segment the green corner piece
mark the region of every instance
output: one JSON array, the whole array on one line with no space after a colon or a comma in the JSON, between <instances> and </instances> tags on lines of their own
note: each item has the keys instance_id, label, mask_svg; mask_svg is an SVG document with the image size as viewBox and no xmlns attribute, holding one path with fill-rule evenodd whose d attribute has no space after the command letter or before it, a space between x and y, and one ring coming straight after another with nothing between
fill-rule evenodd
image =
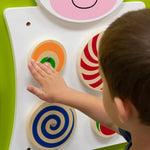
<instances>
[{"instance_id":1,"label":"green corner piece","mask_svg":"<svg viewBox=\"0 0 150 150\"><path fill-rule=\"evenodd\" d=\"M13 7L14 7L35 6L36 4L34 0L0 0L0 70L1 68L0 73L0 149L3 150L9 150L10 142L11 139L13 126L15 109L15 92L16 94L15 87L16 87L15 82L15 69L14 65L13 54L7 29L5 23L3 15L3 13L6 8Z\"/></svg>"},{"instance_id":2,"label":"green corner piece","mask_svg":"<svg viewBox=\"0 0 150 150\"><path fill-rule=\"evenodd\" d=\"M140 1L145 3L146 8L150 8L150 0L124 0L124 2L131 2L136 1Z\"/></svg>"},{"instance_id":3,"label":"green corner piece","mask_svg":"<svg viewBox=\"0 0 150 150\"><path fill-rule=\"evenodd\" d=\"M120 143L122 144L112 145L114 146L105 147L97 149L94 150L124 150L127 144L128 143Z\"/></svg>"}]
</instances>

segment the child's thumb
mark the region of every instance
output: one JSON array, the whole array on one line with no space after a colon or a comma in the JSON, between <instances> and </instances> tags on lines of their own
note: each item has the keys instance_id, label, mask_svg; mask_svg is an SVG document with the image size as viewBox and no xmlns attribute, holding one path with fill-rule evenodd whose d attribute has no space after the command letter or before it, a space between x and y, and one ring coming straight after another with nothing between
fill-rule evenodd
<instances>
[{"instance_id":1,"label":"child's thumb","mask_svg":"<svg viewBox=\"0 0 150 150\"><path fill-rule=\"evenodd\" d=\"M43 95L43 91L42 91L36 87L32 86L28 86L27 89L27 90L41 99L44 99Z\"/></svg>"}]
</instances>

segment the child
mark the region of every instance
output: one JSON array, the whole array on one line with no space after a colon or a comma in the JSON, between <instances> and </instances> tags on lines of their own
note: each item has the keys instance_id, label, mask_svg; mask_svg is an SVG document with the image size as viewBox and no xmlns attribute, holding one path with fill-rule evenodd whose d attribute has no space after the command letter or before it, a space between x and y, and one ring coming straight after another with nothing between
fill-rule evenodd
<instances>
[{"instance_id":1,"label":"child","mask_svg":"<svg viewBox=\"0 0 150 150\"><path fill-rule=\"evenodd\" d=\"M71 106L81 111L98 122L111 129L121 134L126 138L129 143L126 148L126 150L150 150L150 9L144 9L142 10L130 12L124 15L111 24L105 32L100 42L99 55L100 73L102 77L104 85L103 90L103 100L97 97L80 92L68 87L61 75L57 72L47 63L41 64L32 60L28 67L30 71L34 78L35 78L42 88L41 90L33 86L29 86L27 89L31 92L36 95L40 98L50 103L55 102L60 103ZM131 139L131 134L132 136L132 142Z\"/></svg>"}]
</instances>

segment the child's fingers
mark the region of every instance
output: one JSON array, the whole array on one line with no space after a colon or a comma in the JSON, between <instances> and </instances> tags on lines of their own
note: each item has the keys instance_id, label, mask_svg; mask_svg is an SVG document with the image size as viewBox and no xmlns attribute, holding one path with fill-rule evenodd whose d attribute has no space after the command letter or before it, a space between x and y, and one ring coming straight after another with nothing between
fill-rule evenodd
<instances>
[{"instance_id":1,"label":"child's fingers","mask_svg":"<svg viewBox=\"0 0 150 150\"><path fill-rule=\"evenodd\" d=\"M42 64L39 62L37 62L38 65L45 73L50 74L52 73L52 70L48 67L45 65L44 64L46 63Z\"/></svg>"},{"instance_id":2,"label":"child's fingers","mask_svg":"<svg viewBox=\"0 0 150 150\"><path fill-rule=\"evenodd\" d=\"M53 72L57 71L52 67L50 63L44 63L44 64L47 68L48 69L52 71Z\"/></svg>"},{"instance_id":3,"label":"child's fingers","mask_svg":"<svg viewBox=\"0 0 150 150\"><path fill-rule=\"evenodd\" d=\"M31 63L35 71L43 77L47 76L46 75L46 74L41 68L39 65L41 63L37 63L33 60L31 60Z\"/></svg>"},{"instance_id":4,"label":"child's fingers","mask_svg":"<svg viewBox=\"0 0 150 150\"><path fill-rule=\"evenodd\" d=\"M35 95L41 99L44 99L43 93L44 92L39 89L33 86L29 86L28 88L27 86L27 90L31 92L31 93Z\"/></svg>"},{"instance_id":5,"label":"child's fingers","mask_svg":"<svg viewBox=\"0 0 150 150\"><path fill-rule=\"evenodd\" d=\"M36 80L39 82L39 80L40 82L42 78L40 74L35 70L34 66L30 63L29 65L28 63L28 67L32 75L35 79Z\"/></svg>"}]
</instances>

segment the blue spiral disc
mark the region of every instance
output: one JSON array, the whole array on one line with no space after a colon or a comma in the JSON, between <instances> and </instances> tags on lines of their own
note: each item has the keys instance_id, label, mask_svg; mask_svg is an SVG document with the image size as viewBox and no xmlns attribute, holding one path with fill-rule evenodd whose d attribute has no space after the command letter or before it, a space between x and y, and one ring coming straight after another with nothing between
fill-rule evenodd
<instances>
[{"instance_id":1,"label":"blue spiral disc","mask_svg":"<svg viewBox=\"0 0 150 150\"><path fill-rule=\"evenodd\" d=\"M76 115L75 110L71 108L64 105L56 104L51 104L44 102L37 108L31 116L28 122L28 128L27 126L28 132L27 130L28 136L29 138L34 145L43 150L44 149L48 150L51 149L55 149L61 146L70 139L75 129L76 123Z\"/></svg>"}]
</instances>

